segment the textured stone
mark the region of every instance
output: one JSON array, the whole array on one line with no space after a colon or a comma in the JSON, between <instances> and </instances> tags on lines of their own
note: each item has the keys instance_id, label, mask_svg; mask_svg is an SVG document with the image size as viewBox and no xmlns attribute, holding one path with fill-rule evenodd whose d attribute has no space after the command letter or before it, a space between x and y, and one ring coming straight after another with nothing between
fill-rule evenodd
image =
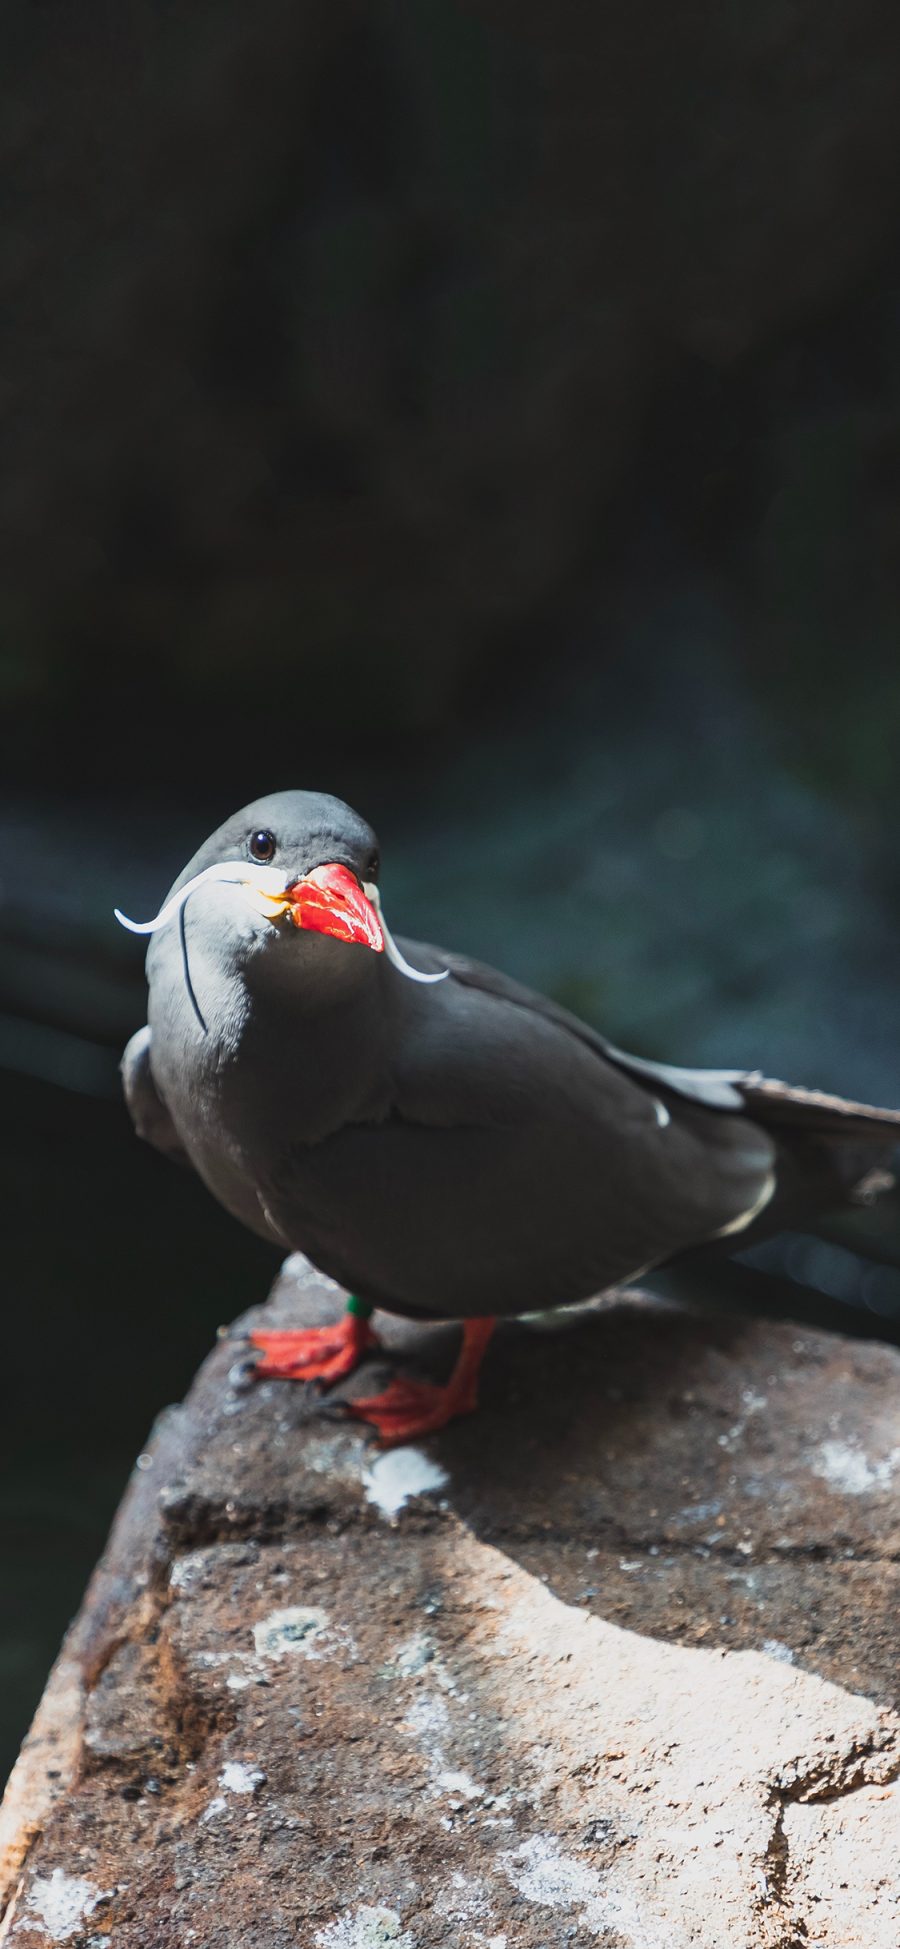
<instances>
[{"instance_id":1,"label":"textured stone","mask_svg":"<svg viewBox=\"0 0 900 1949\"><path fill-rule=\"evenodd\" d=\"M896 1714L900 1443L897 1352L767 1323L710 1322L629 1294L545 1334L516 1326L498 1336L478 1416L422 1449L384 1458L311 1391L276 1383L248 1387L242 1346L225 1340L202 1371L185 1406L163 1417L57 1667L0 1817L8 1908L0 1932L22 1949L59 1942L130 1949L275 1949L300 1943L312 1949L502 1949L603 1943L610 1949L792 1949L896 1949L900 1928L897 1852L900 1719ZM339 1296L294 1258L276 1290L268 1318L310 1320L333 1312ZM392 1352L439 1371L449 1355L450 1332L384 1323Z\"/></svg>"}]
</instances>

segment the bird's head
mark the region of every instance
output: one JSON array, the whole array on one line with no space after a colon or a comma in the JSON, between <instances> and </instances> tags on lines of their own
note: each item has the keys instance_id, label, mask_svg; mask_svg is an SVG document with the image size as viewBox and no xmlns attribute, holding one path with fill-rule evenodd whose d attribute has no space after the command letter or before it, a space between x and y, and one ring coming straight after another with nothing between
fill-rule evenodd
<instances>
[{"instance_id":1,"label":"bird's head","mask_svg":"<svg viewBox=\"0 0 900 1949\"><path fill-rule=\"evenodd\" d=\"M324 794L290 790L262 797L228 819L204 844L182 872L155 918L147 922L133 922L116 909L117 919L131 932L156 935L167 931L180 940L186 958L185 927L189 902L192 926L215 957L246 965L268 949L276 937L325 936L343 946L384 955L413 980L432 981L442 977L418 972L407 963L394 942L381 911L378 881L380 866L378 842L370 826L345 803Z\"/></svg>"}]
</instances>

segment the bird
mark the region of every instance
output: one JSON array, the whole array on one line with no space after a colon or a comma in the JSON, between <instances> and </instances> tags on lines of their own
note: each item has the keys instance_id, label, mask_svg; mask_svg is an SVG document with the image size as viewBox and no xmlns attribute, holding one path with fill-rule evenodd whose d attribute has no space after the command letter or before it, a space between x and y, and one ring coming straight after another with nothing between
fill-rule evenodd
<instances>
[{"instance_id":1,"label":"bird","mask_svg":"<svg viewBox=\"0 0 900 1949\"><path fill-rule=\"evenodd\" d=\"M346 1404L388 1447L425 1435L477 1406L479 1370L497 1319L572 1305L704 1250L729 1252L785 1227L814 1229L817 1218L892 1181L883 1167L900 1135L900 1114L742 1071L683 1068L627 1054L565 1007L466 955L391 934L381 903L379 843L370 824L343 802L322 792L292 789L260 797L226 820L189 860L153 920L121 924L147 936L148 1022L130 1039L121 1064L125 1097L138 1135L194 1170L229 1213L279 1248L302 1253L349 1294L343 1318L326 1327L252 1333L258 1376L335 1384L378 1348L372 1312L462 1322L461 1352L446 1384L403 1377Z\"/></svg>"}]
</instances>

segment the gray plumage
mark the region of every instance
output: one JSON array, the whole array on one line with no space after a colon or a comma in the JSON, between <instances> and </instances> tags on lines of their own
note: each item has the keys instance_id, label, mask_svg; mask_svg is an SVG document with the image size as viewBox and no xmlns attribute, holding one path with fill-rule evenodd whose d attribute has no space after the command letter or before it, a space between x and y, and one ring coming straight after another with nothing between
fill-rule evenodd
<instances>
[{"instance_id":1,"label":"gray plumage","mask_svg":"<svg viewBox=\"0 0 900 1949\"><path fill-rule=\"evenodd\" d=\"M433 987L413 985L381 952L265 918L238 897L238 888L206 881L187 899L182 920L155 933L148 950L149 1024L130 1042L123 1064L125 1093L138 1132L168 1154L186 1158L229 1211L279 1247L298 1249L356 1294L399 1314L461 1318L526 1312L584 1298L720 1236L745 1242L756 1211L771 1228L839 1201L871 1161L896 1141L900 1117L741 1074L683 1070L628 1057L557 1005L466 958L409 940L400 945L415 968L450 974ZM268 828L278 840L273 863L294 881L323 863L340 862L365 883L375 878L376 836L355 812L325 795L290 791L259 800L219 828L180 875L172 892L217 861L247 858L252 832Z\"/></svg>"}]
</instances>

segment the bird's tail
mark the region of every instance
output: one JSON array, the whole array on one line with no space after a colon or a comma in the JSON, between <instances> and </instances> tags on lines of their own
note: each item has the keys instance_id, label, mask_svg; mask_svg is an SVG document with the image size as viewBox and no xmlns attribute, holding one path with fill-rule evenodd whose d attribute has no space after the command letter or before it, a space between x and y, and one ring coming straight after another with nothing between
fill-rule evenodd
<instances>
[{"instance_id":1,"label":"bird's tail","mask_svg":"<svg viewBox=\"0 0 900 1949\"><path fill-rule=\"evenodd\" d=\"M895 1274L896 1288L892 1301L883 1299L877 1310L868 1303L862 1288L856 1297L842 1297L778 1269L767 1270L733 1259L716 1261L704 1253L689 1254L647 1276L645 1284L659 1295L707 1315L788 1320L802 1326L900 1345L900 1272Z\"/></svg>"},{"instance_id":2,"label":"bird's tail","mask_svg":"<svg viewBox=\"0 0 900 1949\"><path fill-rule=\"evenodd\" d=\"M736 1085L750 1115L775 1135L790 1129L807 1135L855 1140L865 1144L891 1145L900 1143L900 1110L879 1108L820 1091L790 1085L767 1078L757 1072L743 1076Z\"/></svg>"},{"instance_id":3,"label":"bird's tail","mask_svg":"<svg viewBox=\"0 0 900 1949\"><path fill-rule=\"evenodd\" d=\"M776 1082L759 1075L749 1075L737 1085L749 1116L766 1130L777 1146L777 1187L762 1226L747 1229L744 1244L783 1228L820 1230L832 1215L847 1209L869 1210L895 1187L894 1155L900 1145L900 1111L871 1106L822 1092Z\"/></svg>"},{"instance_id":4,"label":"bird's tail","mask_svg":"<svg viewBox=\"0 0 900 1949\"><path fill-rule=\"evenodd\" d=\"M686 1254L653 1277L663 1294L708 1310L777 1318L900 1343L900 1189L893 1165L900 1140L900 1113L750 1075L736 1083L749 1115L766 1129L777 1145L776 1191L767 1209L732 1245L742 1256L723 1258L723 1245ZM859 1260L884 1269L880 1275L867 1275ZM756 1249L757 1263L746 1263L743 1253ZM794 1234L787 1243L779 1234Z\"/></svg>"}]
</instances>

